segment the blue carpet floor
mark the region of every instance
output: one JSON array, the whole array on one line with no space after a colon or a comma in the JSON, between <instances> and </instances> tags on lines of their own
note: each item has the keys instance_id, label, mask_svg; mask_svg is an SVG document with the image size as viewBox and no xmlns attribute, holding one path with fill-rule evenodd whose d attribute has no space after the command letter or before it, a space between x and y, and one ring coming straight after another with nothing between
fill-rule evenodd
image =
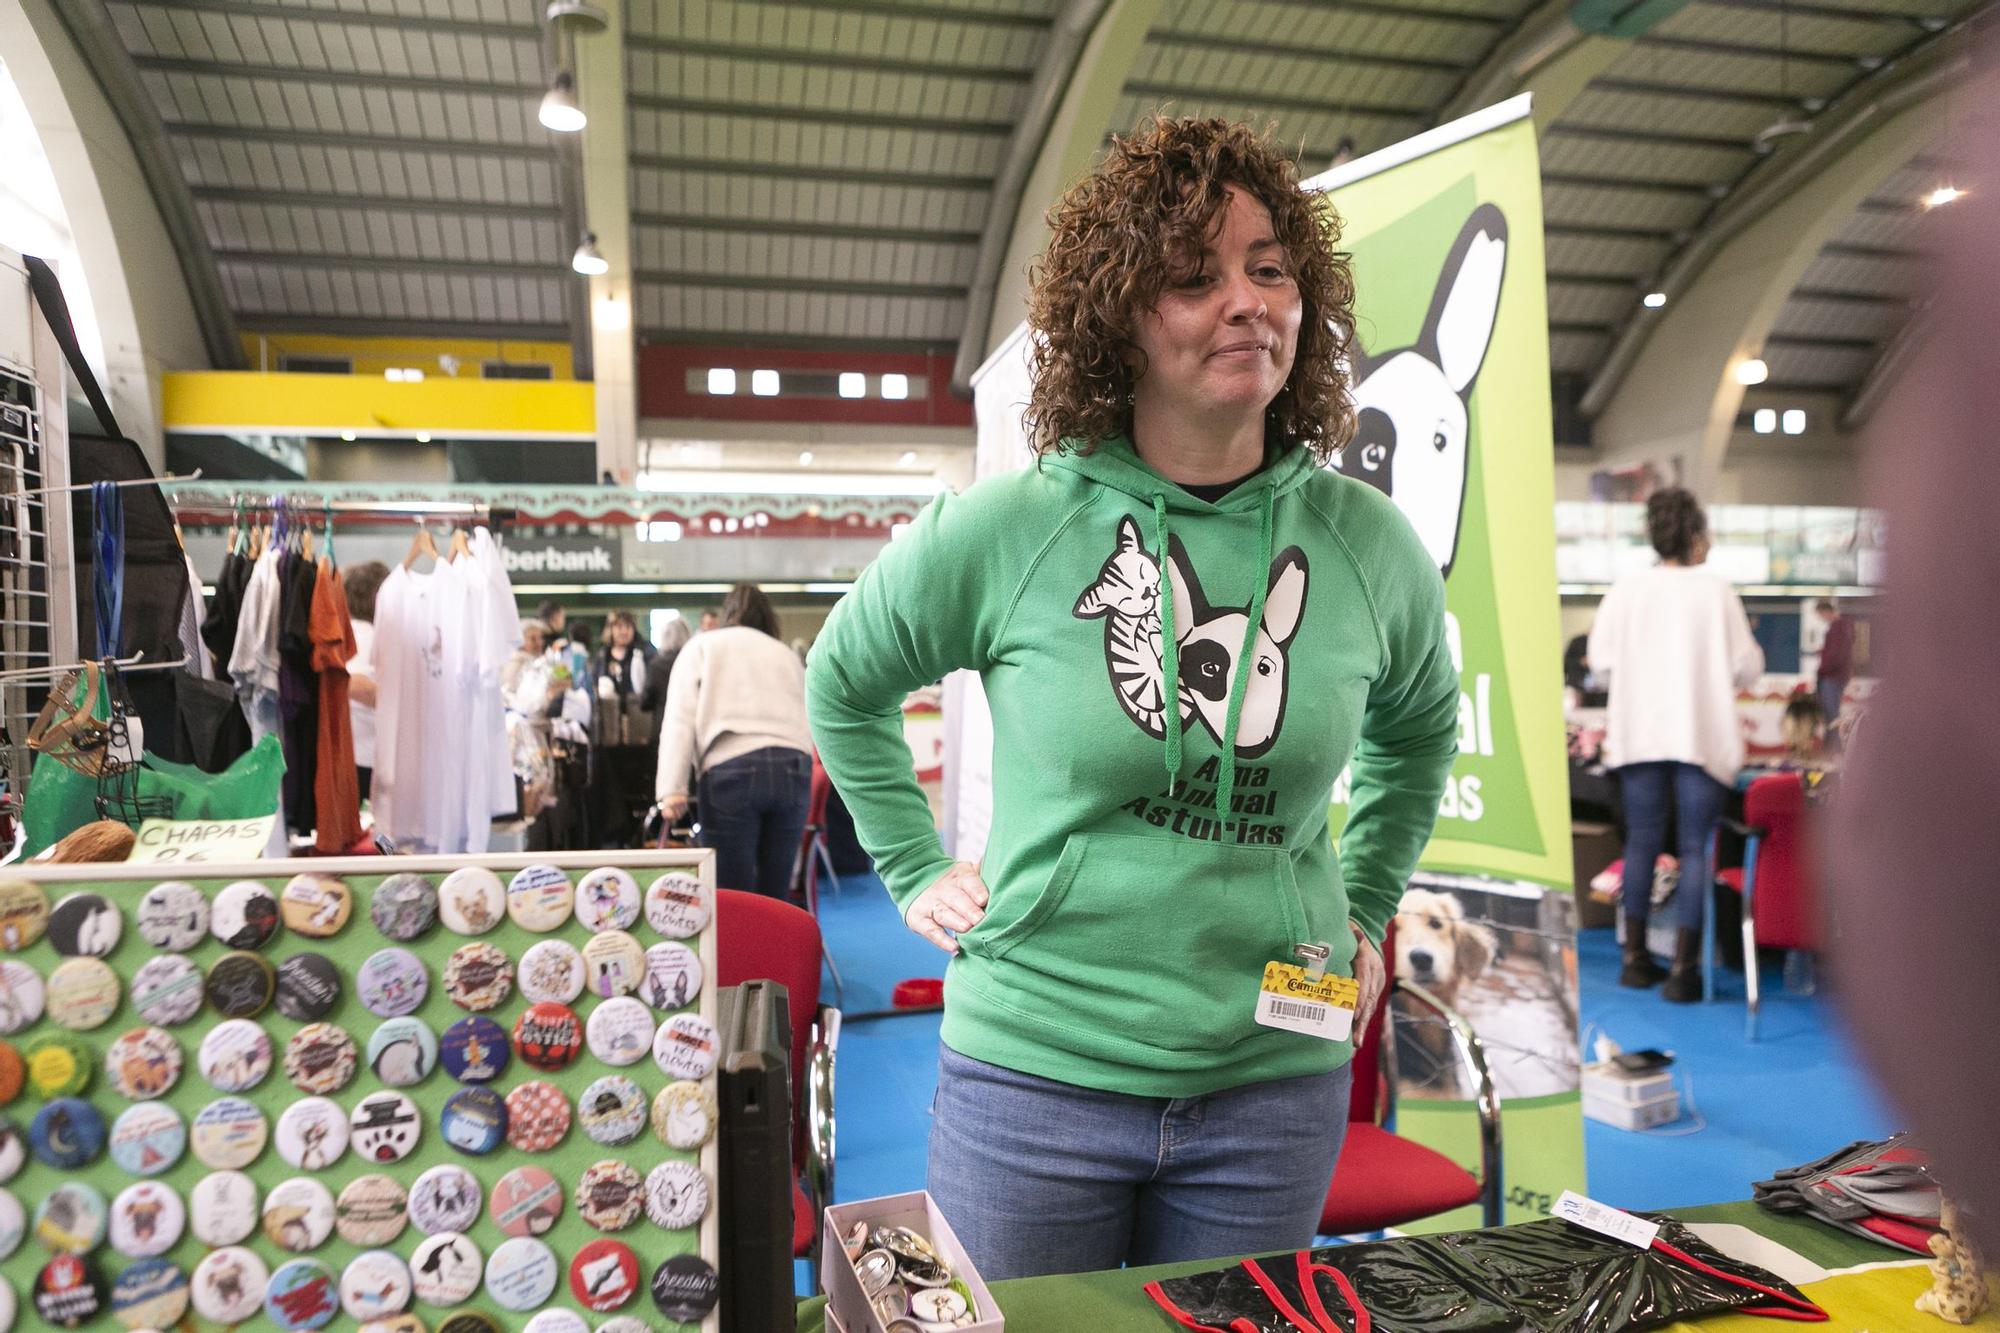
<instances>
[{"instance_id":1,"label":"blue carpet floor","mask_svg":"<svg viewBox=\"0 0 2000 1333\"><path fill-rule=\"evenodd\" d=\"M1715 1004L1671 1006L1652 993L1617 988L1618 950L1609 930L1593 930L1580 937L1581 1011L1585 1034L1607 1033L1625 1050L1655 1047L1675 1052L1678 1085L1700 1114L1653 1132L1633 1133L1586 1121L1587 1162L1592 1196L1624 1208L1667 1208L1746 1198L1752 1182L1857 1139L1886 1135L1895 1127L1895 1118L1869 1087L1824 998L1786 994L1776 968L1766 970L1761 1040L1745 1040L1742 976L1724 972ZM837 1198L846 1201L921 1188L924 1176L929 1107L935 1088L939 1015L927 1012L849 1021L841 1036L837 1081ZM843 1011L849 1015L888 1010L893 984L906 977L942 976L946 956L903 928L887 895L873 876L849 876L821 897L820 916L827 945L844 978Z\"/></svg>"}]
</instances>

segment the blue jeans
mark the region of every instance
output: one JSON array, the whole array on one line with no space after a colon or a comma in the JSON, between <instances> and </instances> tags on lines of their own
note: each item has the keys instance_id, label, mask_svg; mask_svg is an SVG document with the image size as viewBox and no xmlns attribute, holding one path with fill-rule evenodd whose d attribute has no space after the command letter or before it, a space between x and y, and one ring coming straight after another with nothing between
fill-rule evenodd
<instances>
[{"instance_id":1,"label":"blue jeans","mask_svg":"<svg viewBox=\"0 0 2000 1333\"><path fill-rule=\"evenodd\" d=\"M1821 680L1816 683L1816 693L1830 736L1832 725L1840 717L1842 698L1847 682L1843 680Z\"/></svg>"},{"instance_id":2,"label":"blue jeans","mask_svg":"<svg viewBox=\"0 0 2000 1333\"><path fill-rule=\"evenodd\" d=\"M1680 929L1701 929L1706 895L1712 892L1709 841L1722 812L1728 790L1697 765L1667 761L1624 765L1618 771L1622 784L1626 836L1620 910L1642 930L1649 916L1655 861L1666 849L1668 817L1672 813L1675 827L1675 851L1680 863L1680 881L1671 903Z\"/></svg>"},{"instance_id":3,"label":"blue jeans","mask_svg":"<svg viewBox=\"0 0 2000 1333\"><path fill-rule=\"evenodd\" d=\"M789 896L792 872L810 807L812 760L805 752L784 747L767 747L716 765L702 773L697 783L701 845L717 851L717 885L783 899Z\"/></svg>"},{"instance_id":4,"label":"blue jeans","mask_svg":"<svg viewBox=\"0 0 2000 1333\"><path fill-rule=\"evenodd\" d=\"M983 1277L989 1280L1291 1250L1309 1245L1317 1229L1347 1122L1352 1069L1252 1084L1195 1098L1163 1099L1090 1090L985 1064L943 1047L929 1145L928 1188Z\"/></svg>"}]
</instances>

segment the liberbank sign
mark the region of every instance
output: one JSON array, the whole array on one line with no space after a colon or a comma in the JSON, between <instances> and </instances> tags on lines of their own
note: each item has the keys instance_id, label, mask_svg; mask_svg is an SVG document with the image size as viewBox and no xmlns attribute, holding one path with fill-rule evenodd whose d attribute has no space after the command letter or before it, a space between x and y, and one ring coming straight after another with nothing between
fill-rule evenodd
<instances>
[{"instance_id":1,"label":"liberbank sign","mask_svg":"<svg viewBox=\"0 0 2000 1333\"><path fill-rule=\"evenodd\" d=\"M583 579L594 582L618 582L622 572L621 546L618 536L532 536L512 533L503 548L503 562L511 579L532 582L540 580L571 581Z\"/></svg>"}]
</instances>

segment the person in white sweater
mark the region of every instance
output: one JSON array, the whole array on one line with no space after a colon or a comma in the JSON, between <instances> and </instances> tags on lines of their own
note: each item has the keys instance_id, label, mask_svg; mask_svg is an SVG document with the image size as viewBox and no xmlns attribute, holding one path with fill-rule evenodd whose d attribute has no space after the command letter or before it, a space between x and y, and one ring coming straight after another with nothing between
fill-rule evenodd
<instances>
[{"instance_id":1,"label":"person in white sweater","mask_svg":"<svg viewBox=\"0 0 2000 1333\"><path fill-rule=\"evenodd\" d=\"M656 794L669 824L688 809L691 786L697 798L701 845L717 850L717 885L786 898L811 799L812 743L806 714L804 664L780 637L776 612L758 586L739 583L724 601L720 628L696 635L683 647L670 675L660 739Z\"/></svg>"},{"instance_id":2,"label":"person in white sweater","mask_svg":"<svg viewBox=\"0 0 2000 1333\"><path fill-rule=\"evenodd\" d=\"M1661 563L1617 580L1599 607L1587 646L1590 668L1609 680L1609 714L1603 756L1621 779L1627 833L1621 894L1626 930L1620 984L1643 989L1665 980L1663 999L1681 1003L1699 1001L1704 895L1711 892L1708 844L1745 754L1735 700L1763 671L1764 657L1751 632L1741 600L1725 576L1703 567L1711 545L1705 513L1692 493L1673 487L1653 494L1646 507L1649 535ZM1681 871L1673 905L1678 929L1671 971L1662 971L1646 949L1646 934L1655 861L1665 851L1671 814Z\"/></svg>"}]
</instances>

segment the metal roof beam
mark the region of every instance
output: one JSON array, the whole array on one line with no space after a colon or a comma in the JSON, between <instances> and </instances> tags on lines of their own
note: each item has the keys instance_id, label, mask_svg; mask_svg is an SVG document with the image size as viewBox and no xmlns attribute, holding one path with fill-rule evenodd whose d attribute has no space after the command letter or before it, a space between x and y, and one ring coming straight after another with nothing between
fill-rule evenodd
<instances>
[{"instance_id":1,"label":"metal roof beam","mask_svg":"<svg viewBox=\"0 0 2000 1333\"><path fill-rule=\"evenodd\" d=\"M801 164L750 163L735 159L711 160L670 155L637 153L630 155L631 166L662 171L681 171L838 184L991 191L995 181L983 175L957 175L887 170L865 170Z\"/></svg>"},{"instance_id":2,"label":"metal roof beam","mask_svg":"<svg viewBox=\"0 0 2000 1333\"><path fill-rule=\"evenodd\" d=\"M102 0L60 0L52 7L98 83L130 145L178 259L203 343L212 364L219 369L241 369L246 363L237 330L205 232L159 114L143 86L136 67Z\"/></svg>"},{"instance_id":3,"label":"metal roof beam","mask_svg":"<svg viewBox=\"0 0 2000 1333\"><path fill-rule=\"evenodd\" d=\"M510 157L538 161L548 160L546 146L522 144L501 144L404 136L396 137L227 125L199 121L169 120L165 127L174 134L250 143L267 142L300 146L389 152L412 151L474 156Z\"/></svg>"},{"instance_id":4,"label":"metal roof beam","mask_svg":"<svg viewBox=\"0 0 2000 1333\"><path fill-rule=\"evenodd\" d=\"M434 199L414 200L368 196L344 196L317 192L196 186L191 191L197 202L229 203L253 206L306 207L320 210L357 209L414 214L486 216L544 219L559 217L562 210L555 205L526 202L457 201Z\"/></svg>"},{"instance_id":5,"label":"metal roof beam","mask_svg":"<svg viewBox=\"0 0 2000 1333\"><path fill-rule=\"evenodd\" d=\"M240 322L244 334L315 334L475 340L502 342L534 341L563 343L569 340L569 327L561 324L479 322L442 319L385 319L372 317L301 314L273 315L245 315Z\"/></svg>"},{"instance_id":6,"label":"metal roof beam","mask_svg":"<svg viewBox=\"0 0 2000 1333\"><path fill-rule=\"evenodd\" d=\"M1203 33L1165 32L1154 31L1148 39L1151 46L1193 47L1202 51L1252 55L1280 59L1302 59L1410 70L1425 73L1463 74L1469 67L1463 62L1438 59L1261 41Z\"/></svg>"},{"instance_id":7,"label":"metal roof beam","mask_svg":"<svg viewBox=\"0 0 2000 1333\"><path fill-rule=\"evenodd\" d=\"M885 352L930 355L947 355L953 350L953 343L903 339L859 339L835 335L771 334L719 330L712 332L654 327L640 329L643 344L714 349L739 349L809 350L866 353Z\"/></svg>"},{"instance_id":8,"label":"metal roof beam","mask_svg":"<svg viewBox=\"0 0 2000 1333\"><path fill-rule=\"evenodd\" d=\"M693 215L635 211L632 215L633 225L683 231L715 231L724 233L868 241L892 241L947 245L977 245L980 233L888 226L842 226L810 221L798 221L769 218L722 218Z\"/></svg>"},{"instance_id":9,"label":"metal roof beam","mask_svg":"<svg viewBox=\"0 0 2000 1333\"><path fill-rule=\"evenodd\" d=\"M1795 349L1849 351L1873 351L1880 345L1874 339L1770 333L1762 340L1766 349L1775 347Z\"/></svg>"},{"instance_id":10,"label":"metal roof beam","mask_svg":"<svg viewBox=\"0 0 2000 1333\"><path fill-rule=\"evenodd\" d=\"M1822 254L1842 258L1895 261L1915 261L1923 257L1917 250L1903 248L1830 241L1822 246Z\"/></svg>"},{"instance_id":11,"label":"metal roof beam","mask_svg":"<svg viewBox=\"0 0 2000 1333\"><path fill-rule=\"evenodd\" d=\"M1313 113L1335 116L1361 114L1418 122L1428 120L1430 107L1354 101L1336 102L1325 98L1293 97L1268 91L1207 88L1193 89L1160 82L1129 81L1123 89L1127 95L1202 102L1222 101L1271 110Z\"/></svg>"},{"instance_id":12,"label":"metal roof beam","mask_svg":"<svg viewBox=\"0 0 2000 1333\"><path fill-rule=\"evenodd\" d=\"M632 108L761 120L797 121L934 134L953 133L1005 138L1015 132L1013 121L961 121L799 106L772 106L682 98L651 94L629 93L626 101Z\"/></svg>"},{"instance_id":13,"label":"metal roof beam","mask_svg":"<svg viewBox=\"0 0 2000 1333\"><path fill-rule=\"evenodd\" d=\"M1851 22L1891 24L1926 32L1938 31L1932 15L1915 14L1797 2L1786 0L1781 9L1773 7L1772 0L1699 0L1710 7L1772 15L1782 12L1790 16Z\"/></svg>"},{"instance_id":14,"label":"metal roof beam","mask_svg":"<svg viewBox=\"0 0 2000 1333\"><path fill-rule=\"evenodd\" d=\"M217 262L358 271L387 269L456 274L514 276L542 279L568 276L567 256L553 257L542 263L411 256L386 256L237 249L216 249Z\"/></svg>"},{"instance_id":15,"label":"metal roof beam","mask_svg":"<svg viewBox=\"0 0 2000 1333\"><path fill-rule=\"evenodd\" d=\"M638 268L634 273L635 282L643 285L697 287L713 289L773 292L807 292L846 296L922 299L965 299L966 288L950 285L928 285L849 281L826 278L800 278L679 272Z\"/></svg>"},{"instance_id":16,"label":"metal roof beam","mask_svg":"<svg viewBox=\"0 0 2000 1333\"><path fill-rule=\"evenodd\" d=\"M1749 139L1718 136L1689 135L1665 131L1586 125L1568 121L1550 127L1543 134L1543 139L1560 137L1645 144L1655 146L1736 152L1749 154L1754 152Z\"/></svg>"},{"instance_id":17,"label":"metal roof beam","mask_svg":"<svg viewBox=\"0 0 2000 1333\"><path fill-rule=\"evenodd\" d=\"M1487 29L1504 28L1510 23L1507 16L1486 11L1445 7L1415 6L1390 3L1385 0L1340 0L1338 7L1341 12L1408 20L1416 19L1474 25ZM1281 7L1308 8L1323 12L1328 8L1325 0L1259 0L1259 2Z\"/></svg>"},{"instance_id":18,"label":"metal roof beam","mask_svg":"<svg viewBox=\"0 0 2000 1333\"><path fill-rule=\"evenodd\" d=\"M792 0L737 0L738 3L764 8L817 13L850 13L898 19L923 19L952 24L982 24L991 26L1047 30L1052 24L1048 18L1032 14L964 8L954 5L923 3L919 0L903 3L898 0Z\"/></svg>"},{"instance_id":19,"label":"metal roof beam","mask_svg":"<svg viewBox=\"0 0 2000 1333\"><path fill-rule=\"evenodd\" d=\"M1771 47L1753 43L1740 43L1653 33L1633 39L1638 45L1714 56L1760 58L1814 65L1836 66L1851 70L1869 68L1865 62L1875 58L1869 53L1846 54Z\"/></svg>"},{"instance_id":20,"label":"metal roof beam","mask_svg":"<svg viewBox=\"0 0 2000 1333\"><path fill-rule=\"evenodd\" d=\"M1839 425L1844 430L1853 431L1863 426L1881 405L1910 362L1928 342L1935 329L1928 307L1917 310L1881 348L1880 352L1853 391L1840 416Z\"/></svg>"},{"instance_id":21,"label":"metal roof beam","mask_svg":"<svg viewBox=\"0 0 2000 1333\"><path fill-rule=\"evenodd\" d=\"M731 60L766 62L926 77L979 78L1012 83L1027 83L1033 72L1012 66L958 65L945 60L917 60L849 52L805 51L773 47L693 41L629 33L626 40L628 48L659 54L699 56Z\"/></svg>"},{"instance_id":22,"label":"metal roof beam","mask_svg":"<svg viewBox=\"0 0 2000 1333\"><path fill-rule=\"evenodd\" d=\"M427 73L421 82L409 75L191 60L156 56L132 57L136 68L157 73L208 76L229 79L267 79L289 84L315 83L406 91L443 91L504 98L538 98L546 90L542 85L454 79Z\"/></svg>"},{"instance_id":23,"label":"metal roof beam","mask_svg":"<svg viewBox=\"0 0 2000 1333\"><path fill-rule=\"evenodd\" d=\"M1909 296L1895 294L1800 286L1793 291L1792 298L1796 299L1878 306L1903 307L1911 306L1914 302Z\"/></svg>"},{"instance_id":24,"label":"metal roof beam","mask_svg":"<svg viewBox=\"0 0 2000 1333\"><path fill-rule=\"evenodd\" d=\"M1477 66L1470 71L1454 94L1436 109L1432 123L1442 124L1526 90L1535 93L1533 113L1537 127L1545 130L1588 85L1590 80L1609 66L1626 45L1622 41L1583 33L1571 20L1569 0L1542 0L1510 25L1505 22Z\"/></svg>"},{"instance_id":25,"label":"metal roof beam","mask_svg":"<svg viewBox=\"0 0 2000 1333\"><path fill-rule=\"evenodd\" d=\"M1543 229L1545 234L1567 236L1585 239L1625 240L1672 244L1680 233L1662 229L1599 224L1560 222L1545 222Z\"/></svg>"},{"instance_id":26,"label":"metal roof beam","mask_svg":"<svg viewBox=\"0 0 2000 1333\"><path fill-rule=\"evenodd\" d=\"M1679 182L1666 182L1642 179L1609 177L1581 173L1543 172L1542 184L1591 189L1605 189L1668 194L1708 201L1713 197L1708 186Z\"/></svg>"},{"instance_id":27,"label":"metal roof beam","mask_svg":"<svg viewBox=\"0 0 2000 1333\"><path fill-rule=\"evenodd\" d=\"M510 40L540 40L540 29L532 24L509 24L449 17L415 16L375 11L312 8L261 0L121 0L132 7L192 13L214 13L228 16L287 22L315 23Z\"/></svg>"},{"instance_id":28,"label":"metal roof beam","mask_svg":"<svg viewBox=\"0 0 2000 1333\"><path fill-rule=\"evenodd\" d=\"M1803 97L1745 89L1721 89L1652 81L1610 77L1600 77L1591 82L1590 91L1668 98L1676 98L1717 103L1792 109L1802 108Z\"/></svg>"}]
</instances>

